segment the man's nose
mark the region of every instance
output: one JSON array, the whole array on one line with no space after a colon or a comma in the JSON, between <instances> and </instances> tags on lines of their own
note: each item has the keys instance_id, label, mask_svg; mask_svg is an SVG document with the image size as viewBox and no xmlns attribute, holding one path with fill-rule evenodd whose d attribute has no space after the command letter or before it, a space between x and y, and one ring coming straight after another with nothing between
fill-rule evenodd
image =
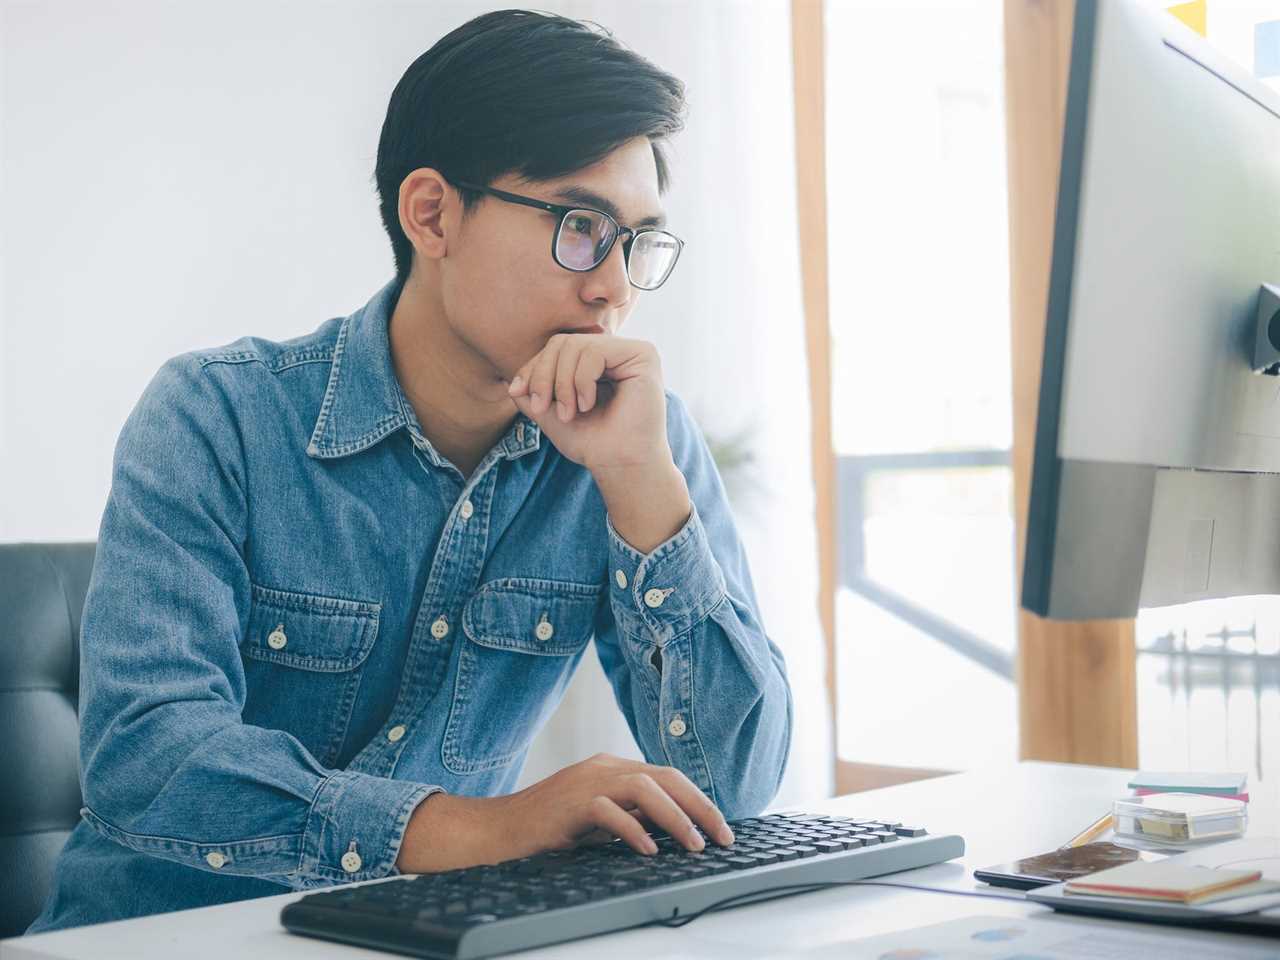
<instances>
[{"instance_id":1,"label":"man's nose","mask_svg":"<svg viewBox=\"0 0 1280 960\"><path fill-rule=\"evenodd\" d=\"M628 278L622 240L618 239L604 261L586 275L587 279L583 289L583 298L592 302L604 302L618 310L627 303L631 293L631 288Z\"/></svg>"}]
</instances>

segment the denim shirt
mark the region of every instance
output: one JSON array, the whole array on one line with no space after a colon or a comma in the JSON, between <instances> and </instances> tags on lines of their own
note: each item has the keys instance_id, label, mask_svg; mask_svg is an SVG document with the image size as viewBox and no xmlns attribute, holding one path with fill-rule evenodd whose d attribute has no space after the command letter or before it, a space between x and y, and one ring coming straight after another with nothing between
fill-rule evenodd
<instances>
[{"instance_id":1,"label":"denim shirt","mask_svg":"<svg viewBox=\"0 0 1280 960\"><path fill-rule=\"evenodd\" d=\"M679 768L732 819L760 812L775 795L789 751L792 703L782 655L763 629L748 567L714 461L680 399L667 392L668 443L689 487L693 510L682 530L645 555L615 533L590 472L559 454L533 421L521 416L466 478L426 438L393 373L387 327L401 287L393 280L352 316L329 320L312 334L280 343L253 338L169 360L152 380L121 431L82 623L80 692L82 817L58 860L51 897L32 932L392 875L406 825L417 804L436 791L486 797L513 791L532 738L556 706L591 639L618 703L647 762Z\"/></svg>"}]
</instances>

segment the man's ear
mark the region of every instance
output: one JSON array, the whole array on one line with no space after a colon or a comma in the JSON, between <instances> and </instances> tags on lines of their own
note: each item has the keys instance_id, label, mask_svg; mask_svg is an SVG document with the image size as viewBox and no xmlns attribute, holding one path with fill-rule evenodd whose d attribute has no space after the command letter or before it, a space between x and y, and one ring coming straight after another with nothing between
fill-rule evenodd
<instances>
[{"instance_id":1,"label":"man's ear","mask_svg":"<svg viewBox=\"0 0 1280 960\"><path fill-rule=\"evenodd\" d=\"M413 170L404 179L399 188L398 212L401 228L421 258L440 259L446 255L450 228L456 223L459 200L457 192L438 171L426 167Z\"/></svg>"}]
</instances>

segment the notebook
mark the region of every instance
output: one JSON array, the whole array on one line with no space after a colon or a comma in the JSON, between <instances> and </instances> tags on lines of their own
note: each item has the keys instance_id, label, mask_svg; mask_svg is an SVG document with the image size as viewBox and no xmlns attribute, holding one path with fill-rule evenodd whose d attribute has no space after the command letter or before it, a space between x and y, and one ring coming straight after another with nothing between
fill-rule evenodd
<instances>
[{"instance_id":1,"label":"notebook","mask_svg":"<svg viewBox=\"0 0 1280 960\"><path fill-rule=\"evenodd\" d=\"M1184 865L1169 861L1143 861L1139 860L1070 880L1066 884L1065 893L1156 900L1190 904L1207 902L1238 894L1241 888L1259 881L1263 875L1261 870L1214 869L1206 866Z\"/></svg>"}]
</instances>

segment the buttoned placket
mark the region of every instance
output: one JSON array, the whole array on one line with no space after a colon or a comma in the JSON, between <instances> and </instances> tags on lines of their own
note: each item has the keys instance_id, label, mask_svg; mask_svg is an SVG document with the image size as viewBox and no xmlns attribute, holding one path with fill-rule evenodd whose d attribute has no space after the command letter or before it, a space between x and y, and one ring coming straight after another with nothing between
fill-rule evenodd
<instances>
[{"instance_id":1,"label":"buttoned placket","mask_svg":"<svg viewBox=\"0 0 1280 960\"><path fill-rule=\"evenodd\" d=\"M537 448L538 439L520 422L504 441L495 446L464 484L443 527L414 622L409 649L395 703L382 728L354 758L348 768L386 777L392 776L400 756L413 737L415 721L426 716L429 703L439 693L455 643L460 641L460 619L465 600L475 592L483 569L492 507L502 462ZM460 478L457 469L446 462L439 469L451 470ZM430 449L419 447L425 458L430 459ZM515 431L519 430L519 439L513 442Z\"/></svg>"}]
</instances>

